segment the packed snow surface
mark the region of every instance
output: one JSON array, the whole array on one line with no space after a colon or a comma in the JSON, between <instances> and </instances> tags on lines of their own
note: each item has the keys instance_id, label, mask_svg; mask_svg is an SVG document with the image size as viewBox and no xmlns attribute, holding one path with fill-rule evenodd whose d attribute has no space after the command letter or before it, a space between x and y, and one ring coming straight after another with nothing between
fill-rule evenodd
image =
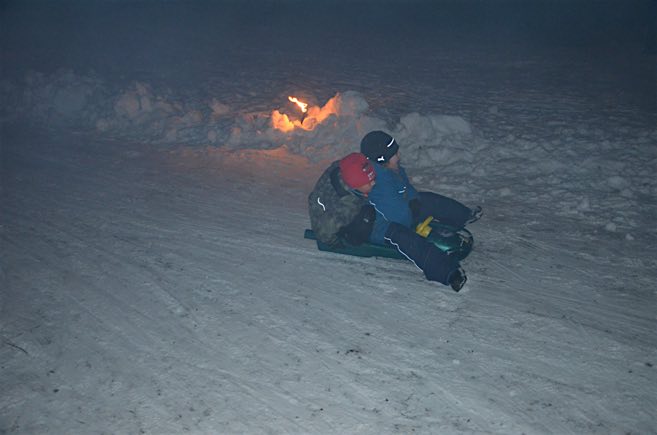
<instances>
[{"instance_id":1,"label":"packed snow surface","mask_svg":"<svg viewBox=\"0 0 657 435\"><path fill-rule=\"evenodd\" d=\"M193 3L127 12L108 1L103 17L92 15L80 31L89 38L39 34L39 12L8 6L3 11L5 58L13 63L2 74L0 267L0 433L368 433L657 433L657 346L657 126L654 57L622 39L600 51L574 45L521 43L520 39L476 41L401 27L393 34L364 31L350 21L345 5L332 12L342 19L312 27L304 14L299 35L281 26L284 14L263 25L251 8L234 24L229 13L215 16ZM484 208L484 218L471 226L476 248L462 264L470 279L460 293L427 281L410 262L376 258L359 258L321 252L302 233L309 225L305 198L328 163L357 149L361 136L373 129L386 129L400 142L402 161L418 190L432 190ZM294 95L310 104L305 118L286 98ZM133 40L107 23L120 23L123 32L143 16Z\"/></svg>"}]
</instances>

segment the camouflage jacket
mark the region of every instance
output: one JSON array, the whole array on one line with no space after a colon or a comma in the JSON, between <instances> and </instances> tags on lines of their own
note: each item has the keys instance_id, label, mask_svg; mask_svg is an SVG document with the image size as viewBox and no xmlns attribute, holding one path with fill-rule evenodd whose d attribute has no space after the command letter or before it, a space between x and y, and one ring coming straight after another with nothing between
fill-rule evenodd
<instances>
[{"instance_id":1,"label":"camouflage jacket","mask_svg":"<svg viewBox=\"0 0 657 435\"><path fill-rule=\"evenodd\" d=\"M318 240L333 246L339 243L338 234L341 228L351 223L359 213L363 205L369 204L366 200L347 187L340 176L339 162L335 161L325 171L317 182L313 190L308 197L309 212L312 229Z\"/></svg>"}]
</instances>

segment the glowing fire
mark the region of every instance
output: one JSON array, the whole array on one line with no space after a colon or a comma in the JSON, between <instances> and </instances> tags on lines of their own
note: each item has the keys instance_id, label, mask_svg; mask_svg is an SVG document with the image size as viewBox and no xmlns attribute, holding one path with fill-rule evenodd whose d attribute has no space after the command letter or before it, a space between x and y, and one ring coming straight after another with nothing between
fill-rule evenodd
<instances>
[{"instance_id":1,"label":"glowing fire","mask_svg":"<svg viewBox=\"0 0 657 435\"><path fill-rule=\"evenodd\" d=\"M303 113L306 113L307 111L308 103L305 103L301 101L295 97L291 96L288 96L288 100L291 102L295 103L300 109Z\"/></svg>"},{"instance_id":2,"label":"glowing fire","mask_svg":"<svg viewBox=\"0 0 657 435\"><path fill-rule=\"evenodd\" d=\"M283 132L289 132L297 128L309 131L313 130L314 128L332 115L338 115L340 103L338 102L339 98L337 95L327 102L323 107L315 106L310 106L303 102L292 96L288 97L289 101L297 105L304 115L301 119L295 119L291 120L286 114L276 110L273 111L271 117L272 125L274 128Z\"/></svg>"}]
</instances>

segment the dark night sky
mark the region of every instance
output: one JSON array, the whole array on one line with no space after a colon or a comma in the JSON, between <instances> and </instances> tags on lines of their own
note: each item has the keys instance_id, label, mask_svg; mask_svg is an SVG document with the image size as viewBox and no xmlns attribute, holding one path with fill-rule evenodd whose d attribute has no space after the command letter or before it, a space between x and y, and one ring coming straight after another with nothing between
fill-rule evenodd
<instances>
[{"instance_id":1,"label":"dark night sky","mask_svg":"<svg viewBox=\"0 0 657 435\"><path fill-rule=\"evenodd\" d=\"M422 2L342 1L270 1L238 2L162 1L156 2L118 1L44 2L5 0L1 3L4 74L27 67L43 69L63 67L110 69L118 63L142 64L145 69L156 63L174 61L181 51L213 56L230 47L265 48L273 39L281 41L281 46L316 45L322 49L350 49L361 41L378 42L380 46L413 43L419 40L442 45L469 44L501 50L514 46L537 50L553 47L579 47L583 50L633 49L637 50L654 49L655 13L657 1L653 0L613 1L556 0L546 1L489 1L479 0Z\"/></svg>"}]
</instances>

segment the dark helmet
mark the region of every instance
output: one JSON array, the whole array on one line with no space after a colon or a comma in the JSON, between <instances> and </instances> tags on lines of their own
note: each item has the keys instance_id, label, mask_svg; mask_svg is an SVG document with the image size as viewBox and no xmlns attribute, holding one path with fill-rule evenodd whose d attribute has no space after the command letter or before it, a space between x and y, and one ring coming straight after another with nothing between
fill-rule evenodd
<instances>
[{"instance_id":1,"label":"dark helmet","mask_svg":"<svg viewBox=\"0 0 657 435\"><path fill-rule=\"evenodd\" d=\"M399 147L394 138L388 134L382 131L372 131L365 135L360 144L360 151L370 160L380 164L384 164L390 160L398 151Z\"/></svg>"}]
</instances>

